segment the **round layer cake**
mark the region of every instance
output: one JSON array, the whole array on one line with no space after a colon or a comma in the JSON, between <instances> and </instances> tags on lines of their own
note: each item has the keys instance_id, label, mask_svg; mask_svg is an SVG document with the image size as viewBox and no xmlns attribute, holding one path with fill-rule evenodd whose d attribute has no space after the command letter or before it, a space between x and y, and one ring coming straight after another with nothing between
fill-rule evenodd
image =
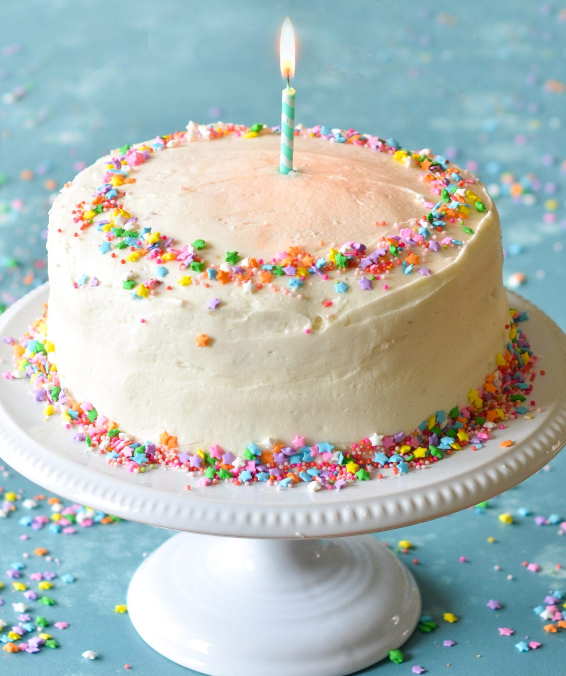
<instances>
[{"instance_id":1,"label":"round layer cake","mask_svg":"<svg viewBox=\"0 0 566 676\"><path fill-rule=\"evenodd\" d=\"M495 356L508 342L509 309L502 283L502 254L498 213L483 186L473 176L426 150L411 154L393 140L318 127L299 131L295 140L295 171L288 175L278 173L279 135L272 130L219 124L205 127L189 124L188 131L118 150L87 168L62 190L51 209L48 240L50 293L48 312L48 333L61 382L77 401L90 401L97 411L140 440L161 440L165 431L178 439L178 447L192 450L215 443L240 455L250 443L269 437L287 443L298 435L339 446L365 437L409 432L434 413L462 404L496 367Z\"/></svg>"}]
</instances>

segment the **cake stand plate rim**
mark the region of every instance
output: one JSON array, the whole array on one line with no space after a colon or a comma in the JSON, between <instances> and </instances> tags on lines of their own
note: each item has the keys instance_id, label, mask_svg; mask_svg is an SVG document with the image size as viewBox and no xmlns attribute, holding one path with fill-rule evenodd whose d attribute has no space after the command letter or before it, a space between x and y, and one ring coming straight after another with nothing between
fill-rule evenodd
<instances>
[{"instance_id":1,"label":"cake stand plate rim","mask_svg":"<svg viewBox=\"0 0 566 676\"><path fill-rule=\"evenodd\" d=\"M237 487L224 485L188 491L182 489L183 474L174 470L156 470L139 475L108 466L103 458L91 452L80 450L69 431L57 420L43 421L39 408L29 406L29 384L0 380L0 457L17 471L46 489L73 500L128 519L162 527L204 534L259 538L333 537L382 531L436 518L463 509L511 488L536 472L554 457L566 443L566 390L560 391L559 383L566 381L566 336L550 318L533 304L517 294L509 292L510 303L531 315L526 330L543 362L552 365L544 379L538 377L534 397L540 382L544 400L544 412L531 420L519 419L512 422L505 433L515 444L503 450L496 441L491 441L477 454L467 449L425 470L416 471L404 476L355 484L342 491L320 491L312 494L303 486L284 491L265 486ZM48 293L48 284L44 284L20 299L0 317L0 334L24 332L31 321L39 315ZM3 350L0 356L7 358L9 351Z\"/></svg>"}]
</instances>

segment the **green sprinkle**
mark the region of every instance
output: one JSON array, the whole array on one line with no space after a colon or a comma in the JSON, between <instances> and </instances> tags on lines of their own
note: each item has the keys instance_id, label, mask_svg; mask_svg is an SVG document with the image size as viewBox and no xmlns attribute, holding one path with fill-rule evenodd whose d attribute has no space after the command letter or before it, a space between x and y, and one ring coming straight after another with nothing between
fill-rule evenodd
<instances>
[{"instance_id":1,"label":"green sprinkle","mask_svg":"<svg viewBox=\"0 0 566 676\"><path fill-rule=\"evenodd\" d=\"M398 249L392 244L390 244L389 247L389 252L394 256L398 256Z\"/></svg>"},{"instance_id":2,"label":"green sprinkle","mask_svg":"<svg viewBox=\"0 0 566 676\"><path fill-rule=\"evenodd\" d=\"M92 423L97 419L98 415L97 410L93 408L93 409L87 412L87 416L88 420Z\"/></svg>"},{"instance_id":3,"label":"green sprinkle","mask_svg":"<svg viewBox=\"0 0 566 676\"><path fill-rule=\"evenodd\" d=\"M255 459L255 455L251 452L252 451L246 450L243 455L246 459L250 460L250 461Z\"/></svg>"},{"instance_id":4,"label":"green sprinkle","mask_svg":"<svg viewBox=\"0 0 566 676\"><path fill-rule=\"evenodd\" d=\"M125 144L125 145L119 148L119 150L121 154L125 154L131 147L129 144Z\"/></svg>"},{"instance_id":5,"label":"green sprinkle","mask_svg":"<svg viewBox=\"0 0 566 676\"><path fill-rule=\"evenodd\" d=\"M225 261L233 265L235 265L241 258L236 250L231 252L227 252L226 256Z\"/></svg>"},{"instance_id":6,"label":"green sprinkle","mask_svg":"<svg viewBox=\"0 0 566 676\"><path fill-rule=\"evenodd\" d=\"M112 438L118 436L119 434L120 433L118 429L112 429L107 432L107 435Z\"/></svg>"},{"instance_id":7,"label":"green sprinkle","mask_svg":"<svg viewBox=\"0 0 566 676\"><path fill-rule=\"evenodd\" d=\"M54 599L50 597L46 596L41 596L38 601L43 605L48 606L52 606L56 603Z\"/></svg>"},{"instance_id":8,"label":"green sprinkle","mask_svg":"<svg viewBox=\"0 0 566 676\"><path fill-rule=\"evenodd\" d=\"M250 128L250 132L252 132L259 133L264 127L265 126L261 123L254 123Z\"/></svg>"},{"instance_id":9,"label":"green sprinkle","mask_svg":"<svg viewBox=\"0 0 566 676\"><path fill-rule=\"evenodd\" d=\"M58 648L60 645L57 640L53 639L47 639L45 642L45 646L46 646L53 649Z\"/></svg>"},{"instance_id":10,"label":"green sprinkle","mask_svg":"<svg viewBox=\"0 0 566 676\"><path fill-rule=\"evenodd\" d=\"M216 472L215 468L211 467L209 467L205 470L204 475L206 478L211 480L215 478Z\"/></svg>"},{"instance_id":11,"label":"green sprinkle","mask_svg":"<svg viewBox=\"0 0 566 676\"><path fill-rule=\"evenodd\" d=\"M484 501L477 504L476 503L476 507L481 509L485 509L489 507L489 505L488 501Z\"/></svg>"},{"instance_id":12,"label":"green sprinkle","mask_svg":"<svg viewBox=\"0 0 566 676\"><path fill-rule=\"evenodd\" d=\"M116 248L119 249L123 249L128 247L127 243L123 241L116 243Z\"/></svg>"},{"instance_id":13,"label":"green sprinkle","mask_svg":"<svg viewBox=\"0 0 566 676\"><path fill-rule=\"evenodd\" d=\"M218 470L218 475L220 479L228 479L232 478L232 474L229 470L223 469Z\"/></svg>"},{"instance_id":14,"label":"green sprinkle","mask_svg":"<svg viewBox=\"0 0 566 676\"><path fill-rule=\"evenodd\" d=\"M467 226L463 226L462 229L463 232L467 234L473 235L474 233L473 229Z\"/></svg>"},{"instance_id":15,"label":"green sprinkle","mask_svg":"<svg viewBox=\"0 0 566 676\"><path fill-rule=\"evenodd\" d=\"M86 437L87 446L92 447L92 442L91 438L89 434L87 434Z\"/></svg>"},{"instance_id":16,"label":"green sprinkle","mask_svg":"<svg viewBox=\"0 0 566 676\"><path fill-rule=\"evenodd\" d=\"M443 188L441 194L442 200L445 202L449 202L451 198L450 195L450 194L446 188Z\"/></svg>"},{"instance_id":17,"label":"green sprinkle","mask_svg":"<svg viewBox=\"0 0 566 676\"><path fill-rule=\"evenodd\" d=\"M41 616L37 616L35 622L38 626L44 628L50 625L49 621L45 618L46 617Z\"/></svg>"},{"instance_id":18,"label":"green sprinkle","mask_svg":"<svg viewBox=\"0 0 566 676\"><path fill-rule=\"evenodd\" d=\"M123 288L127 290L131 290L135 287L136 283L134 280L128 280L123 282Z\"/></svg>"},{"instance_id":19,"label":"green sprinkle","mask_svg":"<svg viewBox=\"0 0 566 676\"><path fill-rule=\"evenodd\" d=\"M196 272L201 272L203 271L205 266L203 262L192 261L190 264L190 269Z\"/></svg>"},{"instance_id":20,"label":"green sprinkle","mask_svg":"<svg viewBox=\"0 0 566 676\"><path fill-rule=\"evenodd\" d=\"M401 664L404 660L404 655L402 651L397 649L398 650L390 650L389 653L389 659L393 662L397 664Z\"/></svg>"},{"instance_id":21,"label":"green sprinkle","mask_svg":"<svg viewBox=\"0 0 566 676\"><path fill-rule=\"evenodd\" d=\"M365 481L370 479L370 476L368 471L363 468L360 468L356 473L356 477L361 481Z\"/></svg>"},{"instance_id":22,"label":"green sprinkle","mask_svg":"<svg viewBox=\"0 0 566 676\"><path fill-rule=\"evenodd\" d=\"M450 412L449 414L450 418L457 418L460 414L459 408L458 407L454 407Z\"/></svg>"},{"instance_id":23,"label":"green sprinkle","mask_svg":"<svg viewBox=\"0 0 566 676\"><path fill-rule=\"evenodd\" d=\"M526 399L526 397L520 394L516 394L509 397L510 401L525 401Z\"/></svg>"},{"instance_id":24,"label":"green sprinkle","mask_svg":"<svg viewBox=\"0 0 566 676\"><path fill-rule=\"evenodd\" d=\"M53 387L51 391L51 394L54 401L58 401L59 395L61 391L61 388L59 387Z\"/></svg>"},{"instance_id":25,"label":"green sprinkle","mask_svg":"<svg viewBox=\"0 0 566 676\"><path fill-rule=\"evenodd\" d=\"M479 416L475 417L475 419L476 425L482 426L485 422L485 417Z\"/></svg>"},{"instance_id":26,"label":"green sprinkle","mask_svg":"<svg viewBox=\"0 0 566 676\"><path fill-rule=\"evenodd\" d=\"M282 266L280 265L275 265L272 271L274 275L281 276L285 275L285 273Z\"/></svg>"},{"instance_id":27,"label":"green sprinkle","mask_svg":"<svg viewBox=\"0 0 566 676\"><path fill-rule=\"evenodd\" d=\"M475 206L478 212L486 212L487 210L485 206L481 200L479 200L475 202Z\"/></svg>"},{"instance_id":28,"label":"green sprinkle","mask_svg":"<svg viewBox=\"0 0 566 676\"><path fill-rule=\"evenodd\" d=\"M338 252L335 256L335 261L336 265L340 268L344 268L346 267L348 263L348 259L345 255L340 252Z\"/></svg>"},{"instance_id":29,"label":"green sprinkle","mask_svg":"<svg viewBox=\"0 0 566 676\"><path fill-rule=\"evenodd\" d=\"M196 240L192 242L192 245L198 250L204 249L206 247L206 243L205 240L201 239L196 239Z\"/></svg>"}]
</instances>

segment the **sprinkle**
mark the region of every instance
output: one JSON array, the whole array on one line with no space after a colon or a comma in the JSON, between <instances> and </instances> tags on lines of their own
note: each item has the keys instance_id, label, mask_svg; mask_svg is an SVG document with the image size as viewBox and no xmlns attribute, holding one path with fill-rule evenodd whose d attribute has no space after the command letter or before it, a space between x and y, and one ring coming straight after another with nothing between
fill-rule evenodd
<instances>
[{"instance_id":1,"label":"sprinkle","mask_svg":"<svg viewBox=\"0 0 566 676\"><path fill-rule=\"evenodd\" d=\"M335 282L335 291L338 293L345 293L349 288L349 287L345 282L341 281L337 282Z\"/></svg>"},{"instance_id":2,"label":"sprinkle","mask_svg":"<svg viewBox=\"0 0 566 676\"><path fill-rule=\"evenodd\" d=\"M114 611L117 613L122 614L126 613L127 611L127 606L123 604L118 604L120 605L115 605Z\"/></svg>"},{"instance_id":3,"label":"sprinkle","mask_svg":"<svg viewBox=\"0 0 566 676\"><path fill-rule=\"evenodd\" d=\"M196 342L198 347L207 347L210 339L208 335L201 333L196 338Z\"/></svg>"},{"instance_id":4,"label":"sprinkle","mask_svg":"<svg viewBox=\"0 0 566 676\"><path fill-rule=\"evenodd\" d=\"M89 660L93 660L97 658L99 654L91 650L87 650L82 653L82 657Z\"/></svg>"},{"instance_id":5,"label":"sprinkle","mask_svg":"<svg viewBox=\"0 0 566 676\"><path fill-rule=\"evenodd\" d=\"M500 635L503 636L510 636L514 634L514 630L510 628L506 627L499 627L498 630Z\"/></svg>"},{"instance_id":6,"label":"sprinkle","mask_svg":"<svg viewBox=\"0 0 566 676\"><path fill-rule=\"evenodd\" d=\"M450 623L454 623L458 621L458 618L452 613L444 613L443 618L446 622Z\"/></svg>"},{"instance_id":7,"label":"sprinkle","mask_svg":"<svg viewBox=\"0 0 566 676\"><path fill-rule=\"evenodd\" d=\"M511 514L507 513L503 513L498 516L498 519L503 523L508 524L512 524L513 522L513 518Z\"/></svg>"},{"instance_id":8,"label":"sprinkle","mask_svg":"<svg viewBox=\"0 0 566 676\"><path fill-rule=\"evenodd\" d=\"M389 653L389 660L397 664L401 664L404 660L404 655L402 651L398 649L394 650L390 650Z\"/></svg>"}]
</instances>

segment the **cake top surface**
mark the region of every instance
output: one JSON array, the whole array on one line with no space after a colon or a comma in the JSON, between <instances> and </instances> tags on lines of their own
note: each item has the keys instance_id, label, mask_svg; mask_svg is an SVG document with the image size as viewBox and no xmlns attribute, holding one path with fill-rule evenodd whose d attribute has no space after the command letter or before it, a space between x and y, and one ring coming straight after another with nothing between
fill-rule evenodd
<instances>
[{"instance_id":1,"label":"cake top surface","mask_svg":"<svg viewBox=\"0 0 566 676\"><path fill-rule=\"evenodd\" d=\"M345 293L350 286L336 277L352 268L372 274L365 280L358 280L363 292L395 271L395 289L442 270L457 258L494 207L483 186L473 176L427 150L409 152L391 139L319 127L298 131L295 141L295 171L285 176L278 172L279 134L267 127L254 132L243 126L218 124L205 126L189 123L186 131L115 151L85 170L61 193L52 211L52 224L58 227L72 215L77 230L60 229L88 274L109 272L111 264L123 275L120 263L136 268L131 278L142 284L136 291L132 282L125 286L136 298L152 296L168 273L168 284L191 285L194 272L225 283L247 284L254 272L263 274L262 282L270 282L273 276L286 278L293 292L299 289L314 275L335 281L338 293ZM92 256L105 256L93 266ZM77 284L84 276L77 267Z\"/></svg>"}]
</instances>

